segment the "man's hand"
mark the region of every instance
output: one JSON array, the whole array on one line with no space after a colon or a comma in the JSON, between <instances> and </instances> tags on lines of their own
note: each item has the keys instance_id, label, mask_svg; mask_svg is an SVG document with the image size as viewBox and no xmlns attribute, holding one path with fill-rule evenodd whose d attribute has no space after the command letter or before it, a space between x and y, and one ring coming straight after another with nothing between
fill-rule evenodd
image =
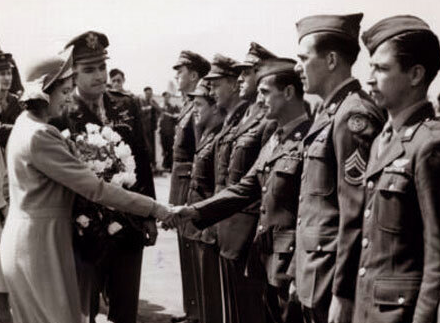
<instances>
[{"instance_id":1,"label":"man's hand","mask_svg":"<svg viewBox=\"0 0 440 323\"><path fill-rule=\"evenodd\" d=\"M194 207L185 205L183 206L176 206L172 207L172 211L180 215L182 222L186 222L198 216L198 212Z\"/></svg>"},{"instance_id":2,"label":"man's hand","mask_svg":"<svg viewBox=\"0 0 440 323\"><path fill-rule=\"evenodd\" d=\"M157 228L155 220L147 220L143 222L145 238L145 246L154 246L156 242L158 234Z\"/></svg>"},{"instance_id":3,"label":"man's hand","mask_svg":"<svg viewBox=\"0 0 440 323\"><path fill-rule=\"evenodd\" d=\"M330 323L351 323L352 319L353 309L353 300L344 298L333 295L332 300L330 305L328 321Z\"/></svg>"}]
</instances>

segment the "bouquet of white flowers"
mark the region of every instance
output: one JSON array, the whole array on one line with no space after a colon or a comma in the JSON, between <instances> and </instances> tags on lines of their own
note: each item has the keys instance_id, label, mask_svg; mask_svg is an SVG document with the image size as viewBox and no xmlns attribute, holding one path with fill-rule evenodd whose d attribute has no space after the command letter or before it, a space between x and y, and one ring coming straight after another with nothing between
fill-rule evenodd
<instances>
[{"instance_id":1,"label":"bouquet of white flowers","mask_svg":"<svg viewBox=\"0 0 440 323\"><path fill-rule=\"evenodd\" d=\"M136 164L130 146L123 142L121 136L116 132L106 125L102 127L95 124L87 123L85 132L75 134L71 134L68 128L61 133L67 140L73 153L91 169L97 176L114 185L122 186L128 189L132 187L136 182ZM91 260L98 261L102 257L110 242L108 238L114 236L123 229L123 222L128 220L122 213L88 201L82 198L78 197L75 202L73 215L78 237L80 237L86 253L85 257Z\"/></svg>"}]
</instances>

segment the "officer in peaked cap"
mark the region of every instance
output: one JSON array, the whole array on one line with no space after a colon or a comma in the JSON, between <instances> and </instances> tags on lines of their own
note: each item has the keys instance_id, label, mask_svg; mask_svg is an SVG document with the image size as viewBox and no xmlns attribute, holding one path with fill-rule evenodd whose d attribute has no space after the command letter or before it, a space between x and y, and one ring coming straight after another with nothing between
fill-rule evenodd
<instances>
[{"instance_id":1,"label":"officer in peaked cap","mask_svg":"<svg viewBox=\"0 0 440 323\"><path fill-rule=\"evenodd\" d=\"M362 246L357 274L354 322L364 323L405 322L439 322L440 258L440 200L440 121L434 118L434 108L427 98L427 90L440 69L440 51L439 40L427 23L418 17L405 15L386 18L378 22L365 32L362 38L371 55L370 63L371 71L368 83L374 100L379 107L386 108L390 118L373 144L365 177L365 197L362 226Z\"/></svg>"},{"instance_id":2,"label":"officer in peaked cap","mask_svg":"<svg viewBox=\"0 0 440 323\"><path fill-rule=\"evenodd\" d=\"M210 63L200 55L188 50L182 50L173 68L176 73L176 81L178 89L183 94L183 107L177 121L173 150L173 164L170 189L169 202L174 205L182 205L187 202L188 192L193 161L194 156L196 152L197 143L200 136L194 124L193 114L194 110L192 101L188 94L194 91L200 79L207 75L210 69ZM178 228L178 237L181 272L183 300L183 305L185 316L181 317L174 317L172 321L182 321L193 322L202 320L201 305L203 303L197 271L196 263L197 247L195 241L184 236L183 228Z\"/></svg>"},{"instance_id":3,"label":"officer in peaked cap","mask_svg":"<svg viewBox=\"0 0 440 323\"><path fill-rule=\"evenodd\" d=\"M304 141L304 166L301 184L301 191L298 215L296 265L296 280L299 299L303 305L305 319L309 322L329 322L350 321L353 305L361 236L361 224L364 193L362 183L372 141L381 130L385 120L384 112L375 106L371 99L361 88L359 81L353 78L351 71L360 49L358 39L362 14L350 15L320 15L303 18L296 24L299 42L298 63L295 68L300 75L306 93L318 95L323 101L320 112Z\"/></svg>"},{"instance_id":4,"label":"officer in peaked cap","mask_svg":"<svg viewBox=\"0 0 440 323\"><path fill-rule=\"evenodd\" d=\"M108 57L107 49L109 42L105 34L94 31L88 31L74 38L66 45L66 49L71 49L76 83L76 89L73 95L74 107L63 116L62 120L54 123L60 127L67 126L72 134L84 131L86 123L92 123L113 128L131 148L136 162L137 183L133 186L136 192L153 197L155 196L153 179L147 147L143 133L139 106L132 97L123 93L106 90L107 72L106 61ZM114 322L135 323L137 315L142 258L144 246L154 245L157 235L156 224L154 220L134 216L129 222L126 217L108 210L112 218L124 228L110 238L112 242L105 240L93 245L83 242L97 237L79 236L75 229L74 244L77 256L78 272L82 304L85 315L90 314L92 322L99 311L99 293L105 289L109 299L109 320ZM76 204L74 216L85 215L92 219L97 217L92 211L96 208L85 202ZM94 229L107 231L106 224L96 221ZM98 257L110 265L102 266L95 265ZM107 249L104 255L100 253L99 244L105 245ZM107 285L103 286L104 281Z\"/></svg>"}]
</instances>

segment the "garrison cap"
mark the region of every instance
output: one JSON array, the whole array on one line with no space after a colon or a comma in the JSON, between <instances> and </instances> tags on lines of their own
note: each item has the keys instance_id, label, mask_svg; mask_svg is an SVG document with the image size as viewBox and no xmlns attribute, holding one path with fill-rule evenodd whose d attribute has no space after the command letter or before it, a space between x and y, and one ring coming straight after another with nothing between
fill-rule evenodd
<instances>
[{"instance_id":1,"label":"garrison cap","mask_svg":"<svg viewBox=\"0 0 440 323\"><path fill-rule=\"evenodd\" d=\"M407 32L420 31L425 31L431 33L433 33L428 24L421 19L417 17L409 15L400 15L386 18L378 22L369 29L362 34L362 39L365 45L372 55L379 45L393 37Z\"/></svg>"},{"instance_id":2,"label":"garrison cap","mask_svg":"<svg viewBox=\"0 0 440 323\"><path fill-rule=\"evenodd\" d=\"M69 46L73 46L72 54L73 62L76 63L91 63L98 62L104 60L108 58L106 48L108 47L109 43L107 36L105 34L93 31L88 31L76 37L69 42L65 47L66 50Z\"/></svg>"},{"instance_id":3,"label":"garrison cap","mask_svg":"<svg viewBox=\"0 0 440 323\"><path fill-rule=\"evenodd\" d=\"M177 69L182 66L186 66L194 70L199 73L200 77L206 76L210 70L211 67L209 61L200 55L196 53L192 52L188 50L183 50L180 54L177 62L173 67L173 69Z\"/></svg>"},{"instance_id":4,"label":"garrison cap","mask_svg":"<svg viewBox=\"0 0 440 323\"><path fill-rule=\"evenodd\" d=\"M294 69L297 62L295 60L288 58L274 58L263 61L258 67L256 73L257 79L257 83L261 81L261 79L267 76L288 73L292 73L292 74L296 73Z\"/></svg>"},{"instance_id":5,"label":"garrison cap","mask_svg":"<svg viewBox=\"0 0 440 323\"><path fill-rule=\"evenodd\" d=\"M221 78L226 77L239 77L240 70L235 67L238 62L231 58L224 56L220 54L216 54L213 59L211 65L211 69L209 73L205 78L205 79L209 80Z\"/></svg>"},{"instance_id":6,"label":"garrison cap","mask_svg":"<svg viewBox=\"0 0 440 323\"><path fill-rule=\"evenodd\" d=\"M209 81L205 79L201 79L197 85L194 91L190 93L188 93L188 96L192 98L193 97L198 96L205 97L209 97L210 89Z\"/></svg>"},{"instance_id":7,"label":"garrison cap","mask_svg":"<svg viewBox=\"0 0 440 323\"><path fill-rule=\"evenodd\" d=\"M243 69L253 67L257 64L264 60L272 58L276 58L277 56L259 44L255 42L251 42L249 51L248 52L246 56L244 61L235 65L236 68Z\"/></svg>"},{"instance_id":8,"label":"garrison cap","mask_svg":"<svg viewBox=\"0 0 440 323\"><path fill-rule=\"evenodd\" d=\"M9 53L4 53L0 48L0 71L10 69L13 67L12 60L12 55Z\"/></svg>"},{"instance_id":9,"label":"garrison cap","mask_svg":"<svg viewBox=\"0 0 440 323\"><path fill-rule=\"evenodd\" d=\"M342 15L319 15L309 16L299 20L296 24L299 42L302 38L307 35L320 32L327 32L336 33L345 36L349 39L358 42L360 27L360 23L363 17L363 13L356 13L358 14Z\"/></svg>"}]
</instances>

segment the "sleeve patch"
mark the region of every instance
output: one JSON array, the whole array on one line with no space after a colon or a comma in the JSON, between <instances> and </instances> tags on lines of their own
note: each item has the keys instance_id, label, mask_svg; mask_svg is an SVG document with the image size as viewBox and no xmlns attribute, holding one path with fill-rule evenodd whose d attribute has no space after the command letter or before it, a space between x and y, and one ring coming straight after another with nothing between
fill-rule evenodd
<instances>
[{"instance_id":1,"label":"sleeve patch","mask_svg":"<svg viewBox=\"0 0 440 323\"><path fill-rule=\"evenodd\" d=\"M344 166L344 177L347 182L352 185L358 185L362 184L362 183L366 169L367 164L357 148L354 153L349 156L346 160Z\"/></svg>"},{"instance_id":2,"label":"sleeve patch","mask_svg":"<svg viewBox=\"0 0 440 323\"><path fill-rule=\"evenodd\" d=\"M361 132L366 129L368 124L368 120L366 116L359 114L353 114L348 120L348 126L349 130L355 133L357 133Z\"/></svg>"}]
</instances>

